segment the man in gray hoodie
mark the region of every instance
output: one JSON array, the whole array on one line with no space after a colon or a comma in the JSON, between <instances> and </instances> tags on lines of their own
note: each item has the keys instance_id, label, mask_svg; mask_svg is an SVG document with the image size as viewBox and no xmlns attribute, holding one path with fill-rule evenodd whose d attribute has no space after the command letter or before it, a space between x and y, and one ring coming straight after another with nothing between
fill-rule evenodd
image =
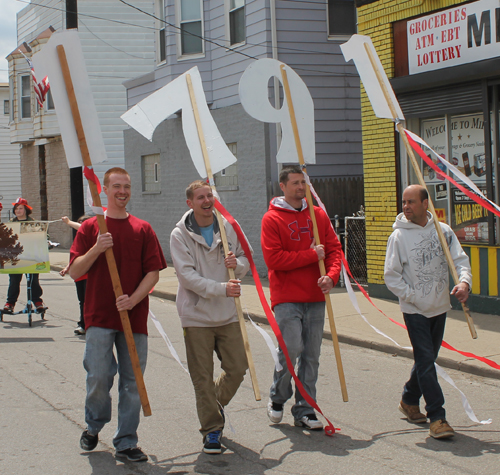
<instances>
[{"instance_id":1,"label":"man in gray hoodie","mask_svg":"<svg viewBox=\"0 0 500 475\"><path fill-rule=\"evenodd\" d=\"M398 297L413 349L414 362L409 381L405 384L399 409L411 423L424 423L430 420L430 435L437 439L453 437L454 431L446 421L444 405L444 397L438 381L434 363L437 358L444 334L446 313L450 308L449 285L449 268L435 228L433 217L428 211L428 192L423 186L411 185L403 191L403 213L398 215L393 226L394 230L388 240L384 274L387 288ZM469 260L452 229L444 223L439 223L446 239L460 282L450 292L461 302L466 302L472 283L472 278ZM427 416L420 412L419 403L422 394L425 400Z\"/></svg>"},{"instance_id":2,"label":"man in gray hoodie","mask_svg":"<svg viewBox=\"0 0 500 475\"><path fill-rule=\"evenodd\" d=\"M223 218L230 251L225 258L218 222L214 214L214 197L210 186L204 181L195 181L186 188L187 205L192 209L185 213L172 232L170 240L170 249L179 284L176 302L184 333L188 366L195 391L197 410L201 426L205 453L214 454L221 453L221 439L224 422L223 408L228 404L241 384L248 366L234 299L241 294L240 280L248 271L249 263L231 225ZM214 350L221 362L222 374L213 382L213 356ZM229 279L228 268L234 269L236 279Z\"/></svg>"}]
</instances>

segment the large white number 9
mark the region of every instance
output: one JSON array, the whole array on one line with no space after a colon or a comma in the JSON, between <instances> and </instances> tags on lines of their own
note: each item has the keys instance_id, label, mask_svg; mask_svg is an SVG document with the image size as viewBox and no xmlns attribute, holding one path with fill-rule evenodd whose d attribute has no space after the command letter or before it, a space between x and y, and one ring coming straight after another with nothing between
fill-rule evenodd
<instances>
[{"instance_id":1,"label":"large white number 9","mask_svg":"<svg viewBox=\"0 0 500 475\"><path fill-rule=\"evenodd\" d=\"M284 97L281 109L277 109L269 102L269 91L268 87L269 79L275 76L283 83L280 68L283 64L286 71L293 103L305 164L315 164L314 103L307 87L300 77L292 68L277 60L269 58L265 58L256 61L247 67L240 80L239 87L240 100L246 112L257 120L273 123L280 123L282 128L282 141L276 157L277 163L299 163L291 122L289 110L286 97Z\"/></svg>"}]
</instances>

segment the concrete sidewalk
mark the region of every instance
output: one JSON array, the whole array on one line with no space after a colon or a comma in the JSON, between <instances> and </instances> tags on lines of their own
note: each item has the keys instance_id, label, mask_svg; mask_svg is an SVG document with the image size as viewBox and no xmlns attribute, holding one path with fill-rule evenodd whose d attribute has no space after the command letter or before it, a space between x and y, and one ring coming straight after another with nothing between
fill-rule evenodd
<instances>
[{"instance_id":1,"label":"concrete sidewalk","mask_svg":"<svg viewBox=\"0 0 500 475\"><path fill-rule=\"evenodd\" d=\"M471 312L476 328L478 336L477 340L472 339L462 311L452 310L448 313L445 341L458 350L471 353L491 359L496 362L500 363L500 316L475 313L472 307ZM411 350L401 349L388 339L375 332L358 314L352 304L345 288L335 288L331 293L331 297L338 337L340 342L381 351L392 354L412 358ZM374 308L360 292L356 291L359 308L370 323L404 347L411 346L406 331L393 323ZM443 348L437 361L441 366L491 378L500 379L500 371L472 358L467 358L455 352ZM244 313L248 313L253 320L266 325L267 321L252 278L248 276L243 279L241 300ZM153 296L175 301L178 282L172 264L160 273L160 279L153 292ZM389 317L399 322L404 322L397 301L373 299L374 304ZM70 251L54 249L50 251L51 270L59 270L67 265ZM324 338L332 340L328 318L325 318ZM263 280L264 291L269 301L268 280Z\"/></svg>"}]
</instances>

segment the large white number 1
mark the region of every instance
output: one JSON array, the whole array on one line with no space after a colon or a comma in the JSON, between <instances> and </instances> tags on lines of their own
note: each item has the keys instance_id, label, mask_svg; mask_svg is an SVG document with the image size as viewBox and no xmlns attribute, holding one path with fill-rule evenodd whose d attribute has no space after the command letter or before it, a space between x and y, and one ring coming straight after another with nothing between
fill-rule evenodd
<instances>
[{"instance_id":1,"label":"large white number 1","mask_svg":"<svg viewBox=\"0 0 500 475\"><path fill-rule=\"evenodd\" d=\"M305 163L315 164L314 106L312 98L306 85L295 71L280 61L269 58L265 58L252 63L245 71L240 79L239 92L241 103L248 114L257 119L264 122L280 123L282 128L282 142L276 157L277 163L299 163L291 122L288 105L285 96L281 109L277 109L270 104L269 96L268 80L275 76L282 82L280 66L284 66L286 70L300 137Z\"/></svg>"},{"instance_id":2,"label":"large white number 1","mask_svg":"<svg viewBox=\"0 0 500 475\"><path fill-rule=\"evenodd\" d=\"M235 157L227 147L208 108L198 68L194 67L165 86L141 101L121 116L123 120L149 140L151 140L156 127L168 117L180 110L182 111L182 126L185 139L198 174L204 179L207 175L194 115L185 75L190 74L197 104L211 166L212 173L216 173L227 167L236 161Z\"/></svg>"}]
</instances>

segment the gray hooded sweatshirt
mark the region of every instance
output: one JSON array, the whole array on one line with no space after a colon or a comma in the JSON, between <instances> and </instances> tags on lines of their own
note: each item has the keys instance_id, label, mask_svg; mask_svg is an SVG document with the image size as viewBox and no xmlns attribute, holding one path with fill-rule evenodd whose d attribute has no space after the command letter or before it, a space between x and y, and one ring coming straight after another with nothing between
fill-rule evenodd
<instances>
[{"instance_id":1,"label":"gray hooded sweatshirt","mask_svg":"<svg viewBox=\"0 0 500 475\"><path fill-rule=\"evenodd\" d=\"M182 327L217 327L238 321L237 313L234 299L226 297L226 288L225 284L229 279L228 271L224 264L224 253L217 220L214 215L214 239L211 247L208 246L194 217L193 210L188 210L176 225L170 236L170 250L179 283L176 304ZM238 240L233 227L223 218L230 250L234 253L237 259L237 266L234 270L236 278L241 278L249 271L249 263Z\"/></svg>"},{"instance_id":2,"label":"gray hooded sweatshirt","mask_svg":"<svg viewBox=\"0 0 500 475\"><path fill-rule=\"evenodd\" d=\"M400 308L403 313L423 315L428 318L447 312L450 308L449 281L449 270L444 253L438 238L432 215L428 211L428 223L423 227L407 220L403 213L398 215L393 226L394 231L388 239L384 271L385 283L388 289L399 298ZM444 223L440 223L450 251L460 282L467 282L470 290L472 284L472 278L469 260L452 229Z\"/></svg>"}]
</instances>

